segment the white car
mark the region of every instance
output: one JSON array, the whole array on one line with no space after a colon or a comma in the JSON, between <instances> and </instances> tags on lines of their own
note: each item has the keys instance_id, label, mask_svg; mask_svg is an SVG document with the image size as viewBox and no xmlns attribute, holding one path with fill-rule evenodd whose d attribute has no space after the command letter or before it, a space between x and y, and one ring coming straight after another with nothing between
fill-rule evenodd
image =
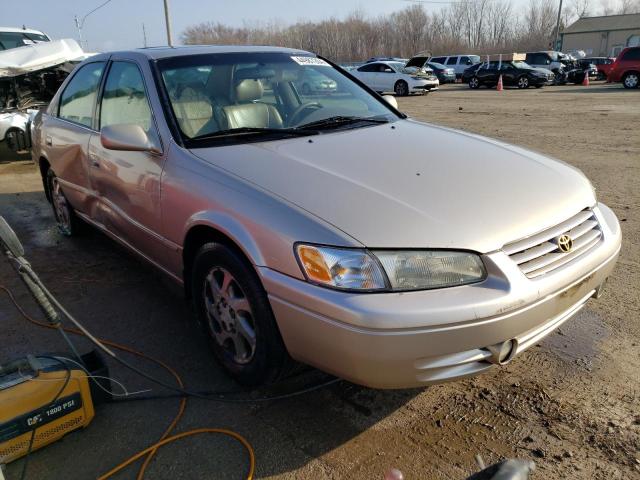
<instances>
[{"instance_id":1,"label":"white car","mask_svg":"<svg viewBox=\"0 0 640 480\"><path fill-rule=\"evenodd\" d=\"M0 27L0 51L12 49L43 42L49 42L50 38L45 34L37 30L22 28L4 27Z\"/></svg>"},{"instance_id":2,"label":"white car","mask_svg":"<svg viewBox=\"0 0 640 480\"><path fill-rule=\"evenodd\" d=\"M390 61L380 61L368 63L349 72L364 83L373 90L380 93L389 92L393 92L399 96L405 96L411 93L428 93L430 90L435 89L439 86L439 82L437 78L430 69L422 71L409 72L404 69L404 64L400 62Z\"/></svg>"}]
</instances>

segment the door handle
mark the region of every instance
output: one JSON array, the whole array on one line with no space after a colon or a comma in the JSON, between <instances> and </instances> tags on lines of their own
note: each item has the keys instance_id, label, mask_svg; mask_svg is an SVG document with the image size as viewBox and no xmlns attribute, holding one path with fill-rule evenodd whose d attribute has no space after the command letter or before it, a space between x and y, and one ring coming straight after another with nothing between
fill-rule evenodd
<instances>
[{"instance_id":1,"label":"door handle","mask_svg":"<svg viewBox=\"0 0 640 480\"><path fill-rule=\"evenodd\" d=\"M47 146L52 146L52 137L48 135L45 138L45 142Z\"/></svg>"},{"instance_id":2,"label":"door handle","mask_svg":"<svg viewBox=\"0 0 640 480\"><path fill-rule=\"evenodd\" d=\"M99 160L97 155L93 153L89 153L89 158L91 166L95 167L96 168L100 168L100 165Z\"/></svg>"}]
</instances>

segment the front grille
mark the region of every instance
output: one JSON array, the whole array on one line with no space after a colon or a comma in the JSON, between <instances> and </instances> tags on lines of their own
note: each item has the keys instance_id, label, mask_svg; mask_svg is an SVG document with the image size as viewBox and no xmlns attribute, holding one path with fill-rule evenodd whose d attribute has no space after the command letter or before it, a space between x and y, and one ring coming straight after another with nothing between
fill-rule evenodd
<instances>
[{"instance_id":1,"label":"front grille","mask_svg":"<svg viewBox=\"0 0 640 480\"><path fill-rule=\"evenodd\" d=\"M602 232L596 217L591 209L586 209L562 223L539 233L504 246L503 250L520 268L523 273L529 278L535 278L548 273L587 253L598 245L602 238ZM568 252L561 251L558 245L558 238L567 234L573 241L573 248Z\"/></svg>"}]
</instances>

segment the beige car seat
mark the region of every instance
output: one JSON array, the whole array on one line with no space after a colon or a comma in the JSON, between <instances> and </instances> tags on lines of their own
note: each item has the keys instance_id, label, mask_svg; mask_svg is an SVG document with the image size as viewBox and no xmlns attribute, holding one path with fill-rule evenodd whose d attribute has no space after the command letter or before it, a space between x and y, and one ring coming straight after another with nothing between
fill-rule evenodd
<instances>
[{"instance_id":1,"label":"beige car seat","mask_svg":"<svg viewBox=\"0 0 640 480\"><path fill-rule=\"evenodd\" d=\"M185 86L173 101L174 111L180 127L183 133L190 138L210 132L206 131L202 131L204 126L211 123L213 112L213 107L211 102L202 89L192 86ZM213 126L206 130L217 131L217 127Z\"/></svg>"},{"instance_id":2,"label":"beige car seat","mask_svg":"<svg viewBox=\"0 0 640 480\"><path fill-rule=\"evenodd\" d=\"M278 111L274 106L265 103L257 102L263 98L264 89L261 81L253 79L245 79L236 84L235 91L235 98L236 104L223 107L223 111L227 122L227 128L231 129L244 127L259 128L281 128L283 125L283 121Z\"/></svg>"}]
</instances>

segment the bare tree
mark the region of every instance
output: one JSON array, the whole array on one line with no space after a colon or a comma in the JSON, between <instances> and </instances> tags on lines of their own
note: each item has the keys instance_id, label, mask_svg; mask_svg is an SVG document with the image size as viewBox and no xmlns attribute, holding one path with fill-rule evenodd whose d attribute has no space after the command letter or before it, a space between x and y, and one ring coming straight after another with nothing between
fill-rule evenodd
<instances>
[{"instance_id":1,"label":"bare tree","mask_svg":"<svg viewBox=\"0 0 640 480\"><path fill-rule=\"evenodd\" d=\"M591 11L591 0L573 0L570 5L569 9L572 15L578 18L589 16Z\"/></svg>"},{"instance_id":2,"label":"bare tree","mask_svg":"<svg viewBox=\"0 0 640 480\"><path fill-rule=\"evenodd\" d=\"M357 10L342 18L330 18L317 22L308 21L287 25L275 22L254 24L245 24L241 27L233 27L220 23L206 22L188 27L182 32L182 42L188 44L268 44L310 50L337 61L356 61L379 55L407 57L424 50L431 51L434 55L463 52L483 54L532 50L547 48L554 33L556 16L556 0L531 0L523 16L514 9L510 0L476 0L452 3L435 12L428 12L419 5L411 5L390 15L373 18L368 17L363 10ZM635 0L629 0L632 9Z\"/></svg>"}]
</instances>

